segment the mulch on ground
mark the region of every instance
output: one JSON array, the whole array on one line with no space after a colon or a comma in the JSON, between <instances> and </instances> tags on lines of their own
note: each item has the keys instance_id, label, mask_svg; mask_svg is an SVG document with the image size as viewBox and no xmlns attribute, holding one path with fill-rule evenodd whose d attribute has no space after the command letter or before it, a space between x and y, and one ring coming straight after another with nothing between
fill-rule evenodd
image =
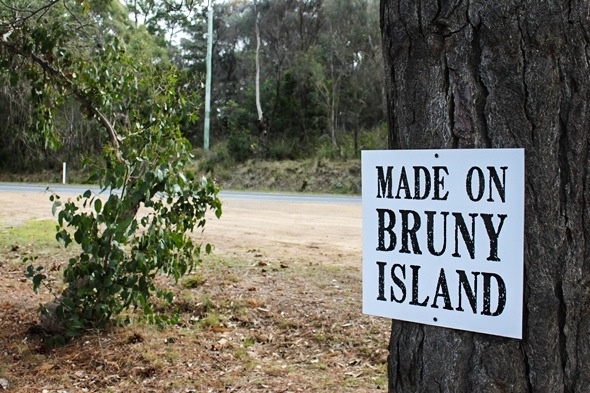
<instances>
[{"instance_id":1,"label":"mulch on ground","mask_svg":"<svg viewBox=\"0 0 590 393\"><path fill-rule=\"evenodd\" d=\"M234 260L209 257L195 275L203 279L161 284L171 286L176 294L173 305L166 307L166 311L176 310L180 317L178 324L160 328L137 321L129 326L113 327L101 332L91 332L60 347L48 348L34 328L37 321L36 309L41 302L51 300L48 294L34 295L28 281L23 279L24 266L10 249L0 252L0 393L3 380L8 384L8 391L31 392L373 392L386 390L386 360L390 321L362 315L360 269L319 265L308 261L278 263L254 249ZM67 260L57 254L38 262L57 268Z\"/></svg>"}]
</instances>

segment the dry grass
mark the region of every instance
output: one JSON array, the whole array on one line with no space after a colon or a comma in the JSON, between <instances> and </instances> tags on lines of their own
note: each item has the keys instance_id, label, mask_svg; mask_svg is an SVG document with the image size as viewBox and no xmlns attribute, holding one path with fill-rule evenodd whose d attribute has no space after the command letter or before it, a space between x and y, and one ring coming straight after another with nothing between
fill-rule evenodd
<instances>
[{"instance_id":1,"label":"dry grass","mask_svg":"<svg viewBox=\"0 0 590 393\"><path fill-rule=\"evenodd\" d=\"M310 159L299 161L273 161L251 160L236 166L226 167L218 166L212 174L217 180L223 189L248 190L265 190L295 192L303 191L317 193L352 194L360 195L360 159L355 159L344 161L334 161L322 159Z\"/></svg>"},{"instance_id":2,"label":"dry grass","mask_svg":"<svg viewBox=\"0 0 590 393\"><path fill-rule=\"evenodd\" d=\"M40 337L28 330L37 320L35 310L40 302L49 300L48 295L33 295L29 282L22 282L24 266L20 261L24 255L41 251L33 245L17 245L10 239L5 239L0 254L0 378L9 382L9 391L22 392L321 392L372 392L386 390L386 352L389 329L388 321L362 315L360 269L319 266L312 261L290 262L289 266L264 259L257 250L251 250L232 260L210 257L193 277L177 284L169 283L177 294L172 308L180 313L180 323L162 328L137 322L125 327L114 327L102 332L90 332L61 347L50 349L45 348ZM61 250L52 249L43 253L38 262L57 269L68 259Z\"/></svg>"}]
</instances>

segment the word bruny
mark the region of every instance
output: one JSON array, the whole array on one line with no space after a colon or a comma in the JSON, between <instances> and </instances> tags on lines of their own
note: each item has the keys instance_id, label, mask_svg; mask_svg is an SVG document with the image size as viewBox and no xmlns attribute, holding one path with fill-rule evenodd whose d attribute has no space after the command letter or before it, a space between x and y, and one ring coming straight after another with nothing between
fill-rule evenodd
<instances>
[{"instance_id":1,"label":"word bruny","mask_svg":"<svg viewBox=\"0 0 590 393\"><path fill-rule=\"evenodd\" d=\"M498 250L503 227L508 218L507 214L500 213L410 209L377 207L373 210L377 218L377 252L419 255L427 254L433 257L447 256L460 259L485 260L496 264L502 261ZM506 285L501 275L494 272L476 271L467 272L463 269L455 269L451 274L443 267L439 268L436 283L429 283L425 292L421 277L421 264L388 263L377 259L377 301L403 303L413 306L439 308L463 312L467 308L473 313L488 316L499 316L504 311L506 303ZM376 165L376 199L426 201L439 201L444 207L444 202L453 197L450 190L445 187L446 178L451 175L448 166L402 166L398 167ZM506 172L509 166L489 167L471 166L464 175L465 194L473 207L477 203L506 203ZM476 241L485 243L486 247L476 248ZM453 291L449 291L449 282L456 284ZM485 251L481 256L478 251Z\"/></svg>"}]
</instances>

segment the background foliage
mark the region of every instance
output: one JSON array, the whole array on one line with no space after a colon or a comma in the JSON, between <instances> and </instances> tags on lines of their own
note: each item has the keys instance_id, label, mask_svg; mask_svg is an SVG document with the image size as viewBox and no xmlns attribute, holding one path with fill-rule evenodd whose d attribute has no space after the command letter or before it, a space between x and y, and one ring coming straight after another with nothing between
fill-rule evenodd
<instances>
[{"instance_id":1,"label":"background foliage","mask_svg":"<svg viewBox=\"0 0 590 393\"><path fill-rule=\"evenodd\" d=\"M239 162L250 158L287 159L309 158L318 155L337 158L357 157L361 148L380 147L363 145L363 135L380 127L385 118L383 79L378 17L378 2L374 0L264 0L257 3L261 35L261 82L262 106L268 122L267 149L260 149L256 119L254 74L255 28L254 4L247 0L236 0L214 4L213 84L211 136L212 150L225 162ZM0 3L1 60L3 72L0 76L0 168L33 170L59 168L63 160L75 168L85 157L99 155L108 135L84 114L89 110L72 96L61 96L57 91L36 95L30 91L45 91L47 72L11 55L10 45L35 49L43 61L76 70L76 78L88 79L90 72L102 83L121 83L112 77L118 71L100 59L108 45L123 45L129 58L157 70L173 68L177 85L182 87L192 111L176 118L182 134L196 147L202 146L202 103L206 48L206 8L198 2L180 0L161 2L150 0L130 0L58 1L18 0ZM128 92L120 92L126 96L113 103L103 102L107 115L129 108L133 99ZM96 97L102 93L87 84L85 93ZM77 55L84 55L84 64L73 64ZM51 126L47 127L38 119L51 117ZM114 124L126 123L128 118L115 118Z\"/></svg>"}]
</instances>

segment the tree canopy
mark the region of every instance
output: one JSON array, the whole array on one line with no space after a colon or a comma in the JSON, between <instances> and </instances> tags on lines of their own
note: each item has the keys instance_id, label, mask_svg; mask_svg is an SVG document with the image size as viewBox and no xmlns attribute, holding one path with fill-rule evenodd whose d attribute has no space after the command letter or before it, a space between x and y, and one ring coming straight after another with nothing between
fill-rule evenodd
<instances>
[{"instance_id":1,"label":"tree canopy","mask_svg":"<svg viewBox=\"0 0 590 393\"><path fill-rule=\"evenodd\" d=\"M82 103L109 92L92 89L96 79L117 84L118 70L109 63L109 46L122 47L133 63L156 70L171 70L186 96L185 107L177 111L181 134L197 147L202 146L202 94L205 70L207 22L206 4L183 0L160 2L141 0L57 1L46 2L19 0L12 3L0 2L1 64L2 70L0 100L4 121L1 126L0 167L36 168L49 165L57 166L65 159L75 164L81 156L99 153L104 140L112 137L107 128L88 121L84 113L90 111L100 124L112 114L116 124L129 120L113 114L131 105L130 90L122 99L105 98L102 107ZM239 160L256 155L277 159L309 156L323 145L335 149L345 143L353 144L356 151L363 147L358 134L380 126L384 120L384 98L377 0L295 0L259 1L261 106L268 122L269 148L265 151L260 150L256 124L254 55L256 48L254 3L246 0L215 3L213 61L213 110L211 131L213 144L227 143L228 155ZM81 88L58 100L56 89L65 89L74 85ZM47 85L44 80L58 77L60 86Z\"/></svg>"},{"instance_id":2,"label":"tree canopy","mask_svg":"<svg viewBox=\"0 0 590 393\"><path fill-rule=\"evenodd\" d=\"M278 142L315 148L325 138L334 148L346 138L354 138L356 132L378 126L384 119L382 72L377 2L368 0L326 1L309 0L289 1L267 1L257 3L261 43L261 82L262 108L267 118L270 146L280 158ZM254 82L254 55L256 47L254 7L246 1L217 6L214 68L216 72L214 77L215 95L218 111L217 131L222 135L234 132L255 133ZM285 148L296 155L302 153Z\"/></svg>"}]
</instances>

